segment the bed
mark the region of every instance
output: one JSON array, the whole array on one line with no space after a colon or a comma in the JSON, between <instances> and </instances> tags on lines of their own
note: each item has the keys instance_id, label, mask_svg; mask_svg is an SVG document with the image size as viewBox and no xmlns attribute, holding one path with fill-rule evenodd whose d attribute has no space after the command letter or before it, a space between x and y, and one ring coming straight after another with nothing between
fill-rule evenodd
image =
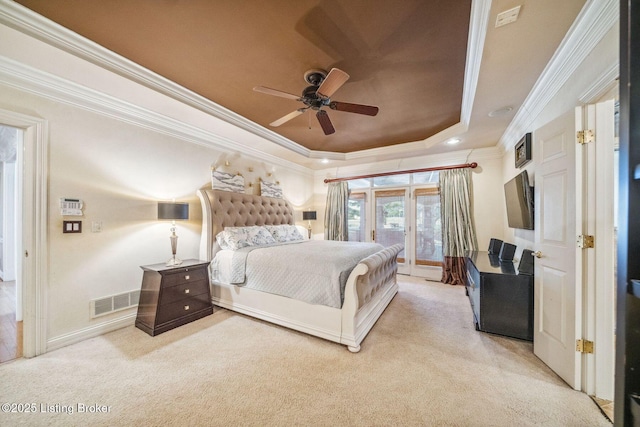
<instances>
[{"instance_id":1,"label":"bed","mask_svg":"<svg viewBox=\"0 0 640 427\"><path fill-rule=\"evenodd\" d=\"M272 271L277 276L265 281L264 286L279 285L285 275L299 279L301 285L311 280L312 271L331 270L333 266L322 268L303 266L300 260L305 248L307 255L340 251L352 243L309 240L287 244L268 245L264 248L250 248L245 256L240 250L230 257L245 257L245 283L228 283L228 277L222 277L218 270L224 252L215 238L223 230L233 231L235 227L294 225L294 212L287 200L218 190L200 189L197 193L201 201L203 213L203 223L200 250L200 259L212 261L211 287L213 303L217 306L345 345L352 352L358 352L362 342L398 291L396 278L398 253L404 248L400 245L388 247L360 245L357 255L348 255L355 258L354 266L347 266L348 271L342 273L344 283L339 291L334 288L329 293L335 298L336 291L340 302L329 303L299 296L286 296L274 290L255 289L247 285L252 278L252 264L255 254L260 254L264 258L274 254L266 255L267 251L276 250L281 251L293 249L297 256L277 255L278 267ZM283 269L283 259L292 259L292 269L278 276L278 271ZM307 277L300 271L310 271ZM328 250L324 245L332 246Z\"/></svg>"}]
</instances>

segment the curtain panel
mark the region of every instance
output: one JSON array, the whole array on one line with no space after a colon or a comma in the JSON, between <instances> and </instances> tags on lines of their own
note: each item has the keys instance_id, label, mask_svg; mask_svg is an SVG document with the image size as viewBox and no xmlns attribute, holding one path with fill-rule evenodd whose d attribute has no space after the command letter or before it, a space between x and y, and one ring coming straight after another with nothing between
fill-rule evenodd
<instances>
[{"instance_id":1,"label":"curtain panel","mask_svg":"<svg viewBox=\"0 0 640 427\"><path fill-rule=\"evenodd\" d=\"M439 173L443 244L443 271L442 282L454 285L464 285L466 272L464 258L466 251L477 250L477 238L472 214L471 193L471 170L467 168L444 170Z\"/></svg>"},{"instance_id":2,"label":"curtain panel","mask_svg":"<svg viewBox=\"0 0 640 427\"><path fill-rule=\"evenodd\" d=\"M330 183L328 189L324 223L325 227L325 240L348 241L348 182L338 182Z\"/></svg>"}]
</instances>

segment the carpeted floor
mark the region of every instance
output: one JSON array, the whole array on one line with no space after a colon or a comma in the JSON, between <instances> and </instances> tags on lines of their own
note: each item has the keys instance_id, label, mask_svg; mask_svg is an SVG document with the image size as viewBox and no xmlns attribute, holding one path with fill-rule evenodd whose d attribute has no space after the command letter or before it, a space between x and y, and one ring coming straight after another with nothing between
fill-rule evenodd
<instances>
[{"instance_id":1,"label":"carpeted floor","mask_svg":"<svg viewBox=\"0 0 640 427\"><path fill-rule=\"evenodd\" d=\"M388 426L611 426L589 396L572 390L532 354L531 343L475 332L469 305L464 289L400 275L400 291L363 343L361 353L351 354L346 347L217 308L213 315L153 338L132 326L28 360L24 359L0 365L0 404L32 405L35 413L0 412L0 425L115 426L119 425L250 426Z\"/></svg>"}]
</instances>

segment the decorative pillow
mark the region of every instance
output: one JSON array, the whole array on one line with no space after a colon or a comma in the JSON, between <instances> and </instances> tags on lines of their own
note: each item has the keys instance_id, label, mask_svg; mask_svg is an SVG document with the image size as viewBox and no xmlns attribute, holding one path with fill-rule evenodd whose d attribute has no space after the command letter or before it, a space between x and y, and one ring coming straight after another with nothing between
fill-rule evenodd
<instances>
[{"instance_id":1,"label":"decorative pillow","mask_svg":"<svg viewBox=\"0 0 640 427\"><path fill-rule=\"evenodd\" d=\"M278 198L283 198L283 193L281 188L279 184L265 181L261 181L261 196L265 197Z\"/></svg>"},{"instance_id":2,"label":"decorative pillow","mask_svg":"<svg viewBox=\"0 0 640 427\"><path fill-rule=\"evenodd\" d=\"M232 192L243 193L245 189L244 184L244 179L240 174L236 175L229 173L212 170L212 189Z\"/></svg>"},{"instance_id":3,"label":"decorative pillow","mask_svg":"<svg viewBox=\"0 0 640 427\"><path fill-rule=\"evenodd\" d=\"M304 240L303 236L299 232L295 225L277 225L275 226L264 226L273 236L277 242L287 242Z\"/></svg>"},{"instance_id":4,"label":"decorative pillow","mask_svg":"<svg viewBox=\"0 0 640 427\"><path fill-rule=\"evenodd\" d=\"M303 240L309 240L309 237L308 228L304 227L300 225L296 225L295 227L302 236L303 238Z\"/></svg>"},{"instance_id":5,"label":"decorative pillow","mask_svg":"<svg viewBox=\"0 0 640 427\"><path fill-rule=\"evenodd\" d=\"M249 246L258 246L276 243L276 242L271 234L265 227L259 226L250 226L246 227L228 227L215 237L222 249L237 250Z\"/></svg>"},{"instance_id":6,"label":"decorative pillow","mask_svg":"<svg viewBox=\"0 0 640 427\"><path fill-rule=\"evenodd\" d=\"M229 250L231 249L226 239L226 235L224 231L220 232L216 235L216 241L219 247L224 250ZM215 249L215 245L214 243L214 247Z\"/></svg>"}]
</instances>

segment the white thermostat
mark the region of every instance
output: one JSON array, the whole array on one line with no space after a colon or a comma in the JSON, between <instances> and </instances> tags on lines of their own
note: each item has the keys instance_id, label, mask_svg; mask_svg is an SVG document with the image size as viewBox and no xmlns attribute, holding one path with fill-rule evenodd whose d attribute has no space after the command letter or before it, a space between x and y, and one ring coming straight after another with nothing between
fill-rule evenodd
<instances>
[{"instance_id":1,"label":"white thermostat","mask_svg":"<svg viewBox=\"0 0 640 427\"><path fill-rule=\"evenodd\" d=\"M82 200L78 199L66 198L60 198L60 203L61 215L66 216L82 216L83 214L82 212L83 204Z\"/></svg>"}]
</instances>

